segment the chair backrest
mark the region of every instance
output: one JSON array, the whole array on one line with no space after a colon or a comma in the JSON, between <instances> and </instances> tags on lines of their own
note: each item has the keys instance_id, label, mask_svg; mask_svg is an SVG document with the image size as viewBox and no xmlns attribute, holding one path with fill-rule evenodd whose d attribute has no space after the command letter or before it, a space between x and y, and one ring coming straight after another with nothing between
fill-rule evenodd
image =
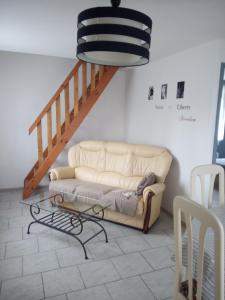
<instances>
[{"instance_id":1,"label":"chair backrest","mask_svg":"<svg viewBox=\"0 0 225 300\"><path fill-rule=\"evenodd\" d=\"M182 234L181 215L183 215L186 224L187 236L187 262L188 297L187 299L192 300L193 298L193 238L192 234L193 234L192 220L196 218L200 224L198 247L198 255L196 259L197 263L196 267L197 273L197 295L196 300L202 299L203 268L204 258L204 248L205 236L208 229L212 229L214 236L214 253L216 254L214 258L215 264L215 299L220 300L224 300L224 232L223 227L217 216L207 209L193 201L177 195L174 200L174 223L175 243L176 271L175 294L175 299L186 299L183 295L180 290L182 279Z\"/></svg>"},{"instance_id":2,"label":"chair backrest","mask_svg":"<svg viewBox=\"0 0 225 300\"><path fill-rule=\"evenodd\" d=\"M200 194L201 204L208 208L212 207L213 192L214 188L215 179L218 174L219 178L219 202L221 206L224 204L224 168L218 165L212 164L210 165L201 165L194 168L191 173L191 199L196 199L197 187L197 181L199 178L200 188Z\"/></svg>"}]
</instances>

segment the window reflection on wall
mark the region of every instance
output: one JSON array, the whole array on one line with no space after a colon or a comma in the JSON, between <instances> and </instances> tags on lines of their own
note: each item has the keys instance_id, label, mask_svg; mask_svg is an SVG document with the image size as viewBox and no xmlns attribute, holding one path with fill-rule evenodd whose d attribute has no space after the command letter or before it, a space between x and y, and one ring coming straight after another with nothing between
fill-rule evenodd
<instances>
[{"instance_id":1,"label":"window reflection on wall","mask_svg":"<svg viewBox=\"0 0 225 300\"><path fill-rule=\"evenodd\" d=\"M214 153L213 162L221 165L225 167L225 64L224 62L221 66L221 70L220 79L218 104L217 118L216 125L215 139L214 146Z\"/></svg>"},{"instance_id":2,"label":"window reflection on wall","mask_svg":"<svg viewBox=\"0 0 225 300\"><path fill-rule=\"evenodd\" d=\"M220 141L224 139L224 134L225 118L225 105L224 107L225 103L225 87L223 86L221 101L219 117L218 129L217 140Z\"/></svg>"}]
</instances>

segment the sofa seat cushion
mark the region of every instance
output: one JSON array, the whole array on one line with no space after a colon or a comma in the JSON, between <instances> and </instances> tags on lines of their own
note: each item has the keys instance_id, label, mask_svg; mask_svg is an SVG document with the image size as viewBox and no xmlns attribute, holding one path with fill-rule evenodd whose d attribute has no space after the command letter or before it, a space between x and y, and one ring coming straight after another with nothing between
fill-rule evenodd
<instances>
[{"instance_id":1,"label":"sofa seat cushion","mask_svg":"<svg viewBox=\"0 0 225 300\"><path fill-rule=\"evenodd\" d=\"M89 182L82 181L82 184L77 186L74 192L78 195L82 197L86 197L97 200L99 201L104 195L115 189L115 187L113 187L97 183Z\"/></svg>"},{"instance_id":2,"label":"sofa seat cushion","mask_svg":"<svg viewBox=\"0 0 225 300\"><path fill-rule=\"evenodd\" d=\"M83 181L76 179L60 179L62 180L51 181L49 184L49 191L55 191L67 193L74 193L75 189L80 185L81 185Z\"/></svg>"},{"instance_id":3,"label":"sofa seat cushion","mask_svg":"<svg viewBox=\"0 0 225 300\"><path fill-rule=\"evenodd\" d=\"M143 212L143 202L138 197L134 191L130 191L122 189L119 189L114 187L96 183L84 181L76 179L64 179L50 182L49 186L49 190L51 191L69 193L80 196L80 200L85 203L90 205L95 204L99 204L105 206L109 206L109 209L132 216L137 215L135 214L141 215ZM76 197L72 197L69 195L65 195L65 201L74 201Z\"/></svg>"},{"instance_id":4,"label":"sofa seat cushion","mask_svg":"<svg viewBox=\"0 0 225 300\"><path fill-rule=\"evenodd\" d=\"M137 209L138 201L138 197L134 191L127 191L120 189L116 190L113 190L106 194L102 196L100 200L101 204L106 206L110 205L109 209L131 216L135 216Z\"/></svg>"}]
</instances>

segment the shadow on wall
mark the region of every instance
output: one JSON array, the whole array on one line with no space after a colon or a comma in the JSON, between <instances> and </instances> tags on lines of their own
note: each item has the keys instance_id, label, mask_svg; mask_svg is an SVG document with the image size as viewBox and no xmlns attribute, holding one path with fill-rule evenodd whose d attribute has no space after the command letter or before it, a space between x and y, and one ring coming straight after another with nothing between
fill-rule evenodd
<instances>
[{"instance_id":1,"label":"shadow on wall","mask_svg":"<svg viewBox=\"0 0 225 300\"><path fill-rule=\"evenodd\" d=\"M186 194L184 185L181 184L180 179L180 164L176 157L173 157L173 160L168 174L165 182L166 186L166 190L163 197L162 206L164 209L170 213L173 213L173 200L175 196L180 195L184 195Z\"/></svg>"}]
</instances>

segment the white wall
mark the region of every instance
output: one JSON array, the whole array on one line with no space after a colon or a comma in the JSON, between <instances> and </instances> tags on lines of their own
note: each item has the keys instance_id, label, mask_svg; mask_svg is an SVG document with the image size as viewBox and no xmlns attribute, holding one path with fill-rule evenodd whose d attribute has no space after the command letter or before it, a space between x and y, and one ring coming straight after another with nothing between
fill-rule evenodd
<instances>
[{"instance_id":1,"label":"white wall","mask_svg":"<svg viewBox=\"0 0 225 300\"><path fill-rule=\"evenodd\" d=\"M195 166L201 164L211 163L212 159L215 121L220 65L225 44L221 41L215 41L210 43L202 45L152 63L144 67L129 71L127 75L126 114L126 138L129 142L161 145L167 147L172 154L174 158L171 170L167 179L167 188L163 202L163 207L171 212L172 210L172 201L175 195L180 194L188 194L189 190L189 179L191 169ZM183 99L176 99L176 85L178 81L185 81L185 93ZM168 95L167 100L161 100L160 96L161 84L168 84ZM155 92L153 101L147 100L148 90L149 86L154 86ZM179 103L190 108L186 110L176 110ZM196 119L196 121L189 121L191 119ZM181 118L189 120L185 120L181 121Z\"/></svg>"},{"instance_id":2,"label":"white wall","mask_svg":"<svg viewBox=\"0 0 225 300\"><path fill-rule=\"evenodd\" d=\"M224 62L225 62L225 39L220 41L219 56L220 58L219 59Z\"/></svg>"},{"instance_id":3,"label":"white wall","mask_svg":"<svg viewBox=\"0 0 225 300\"><path fill-rule=\"evenodd\" d=\"M21 187L26 174L33 165L36 160L36 134L28 135L28 129L39 113L55 91L56 89L72 68L74 64L74 60L43 56L0 51L0 138L1 142L0 151L0 189L4 188Z\"/></svg>"},{"instance_id":4,"label":"white wall","mask_svg":"<svg viewBox=\"0 0 225 300\"><path fill-rule=\"evenodd\" d=\"M18 187L22 187L24 178L37 159L37 153L36 134L35 130L29 137L28 129L53 94L75 64L75 60L61 58L0 51L0 157L0 189ZM113 78L113 84L108 90L104 92L101 98L80 128L73 140L90 139L105 139L120 140L124 139L124 99L125 77L122 71ZM58 162L65 161L65 155L61 155Z\"/></svg>"}]
</instances>

